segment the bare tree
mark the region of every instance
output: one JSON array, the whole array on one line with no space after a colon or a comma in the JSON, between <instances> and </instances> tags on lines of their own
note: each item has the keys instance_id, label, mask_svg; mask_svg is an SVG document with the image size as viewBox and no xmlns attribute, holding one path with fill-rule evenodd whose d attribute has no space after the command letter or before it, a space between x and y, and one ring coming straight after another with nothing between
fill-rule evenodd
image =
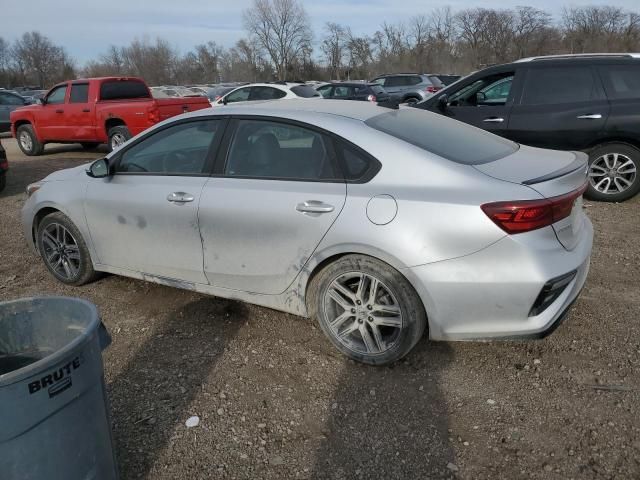
<instances>
[{"instance_id":1,"label":"bare tree","mask_svg":"<svg viewBox=\"0 0 640 480\"><path fill-rule=\"evenodd\" d=\"M23 82L34 82L41 86L47 86L64 78L66 74L73 73L72 62L63 48L55 45L45 36L36 31L24 33L20 39L16 40L11 50L11 56Z\"/></svg>"},{"instance_id":2,"label":"bare tree","mask_svg":"<svg viewBox=\"0 0 640 480\"><path fill-rule=\"evenodd\" d=\"M251 36L255 37L260 45L267 52L276 70L279 80L285 80L291 66L296 59L300 59L304 51L310 49L312 38L312 33L306 12L302 4L296 0L254 0L251 8L243 11L243 19L245 27Z\"/></svg>"},{"instance_id":3,"label":"bare tree","mask_svg":"<svg viewBox=\"0 0 640 480\"><path fill-rule=\"evenodd\" d=\"M326 35L322 41L321 48L325 56L328 68L330 78L334 78L340 80L346 54L348 38L346 29L341 25L331 22L327 22L325 26Z\"/></svg>"}]
</instances>

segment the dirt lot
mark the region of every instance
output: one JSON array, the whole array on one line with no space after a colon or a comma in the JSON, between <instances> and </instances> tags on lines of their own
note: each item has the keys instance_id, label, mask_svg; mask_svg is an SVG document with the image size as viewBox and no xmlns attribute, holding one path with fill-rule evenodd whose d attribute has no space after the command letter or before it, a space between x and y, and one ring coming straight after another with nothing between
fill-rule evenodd
<instances>
[{"instance_id":1,"label":"dirt lot","mask_svg":"<svg viewBox=\"0 0 640 480\"><path fill-rule=\"evenodd\" d=\"M30 254L20 232L19 212L24 199L24 186L55 170L70 167L99 156L98 152L84 152L78 147L47 147L47 155L30 159L20 155L13 140L3 139L11 164L7 190L0 195L0 300L46 294L82 296L96 303L115 341L105 353L106 376L113 410L115 438L122 479L287 478L345 479L448 478L640 479L640 197L624 204L587 204L596 232L591 271L585 290L565 323L549 338L536 342L432 343L425 339L406 360L390 368L363 367L348 361L336 353L313 322L271 310L110 275L83 288L68 288L54 281L39 259ZM201 424L188 430L183 423L192 415L200 415Z\"/></svg>"}]
</instances>

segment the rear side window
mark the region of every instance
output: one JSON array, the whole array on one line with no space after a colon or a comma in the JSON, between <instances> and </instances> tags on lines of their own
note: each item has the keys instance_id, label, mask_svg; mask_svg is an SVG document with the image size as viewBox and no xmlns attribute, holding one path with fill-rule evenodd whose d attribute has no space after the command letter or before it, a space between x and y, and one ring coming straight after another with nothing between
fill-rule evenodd
<instances>
[{"instance_id":1,"label":"rear side window","mask_svg":"<svg viewBox=\"0 0 640 480\"><path fill-rule=\"evenodd\" d=\"M88 96L89 84L72 84L71 89L69 103L88 103Z\"/></svg>"},{"instance_id":2,"label":"rear side window","mask_svg":"<svg viewBox=\"0 0 640 480\"><path fill-rule=\"evenodd\" d=\"M370 180L380 170L380 164L378 161L356 148L339 141L338 146L342 159L342 166L344 173L345 180L350 182L363 183Z\"/></svg>"},{"instance_id":3,"label":"rear side window","mask_svg":"<svg viewBox=\"0 0 640 480\"><path fill-rule=\"evenodd\" d=\"M308 85L300 85L298 86L291 87L291 91L299 97L306 98L318 97L321 96L314 88Z\"/></svg>"},{"instance_id":4,"label":"rear side window","mask_svg":"<svg viewBox=\"0 0 640 480\"><path fill-rule=\"evenodd\" d=\"M243 177L271 179L307 180L312 181L337 179L332 159L323 135L315 131L295 125L270 121L254 120L240 120L230 148L225 169L225 175L233 177Z\"/></svg>"},{"instance_id":5,"label":"rear side window","mask_svg":"<svg viewBox=\"0 0 640 480\"><path fill-rule=\"evenodd\" d=\"M101 84L100 95L101 100L116 100L125 99L150 98L149 92L145 84L141 82L132 80L120 80L116 81L107 81Z\"/></svg>"},{"instance_id":6,"label":"rear side window","mask_svg":"<svg viewBox=\"0 0 640 480\"><path fill-rule=\"evenodd\" d=\"M568 67L538 68L530 68L527 73L521 103L527 105L541 105L569 103L590 101L598 97L597 87L591 67L570 66Z\"/></svg>"},{"instance_id":7,"label":"rear side window","mask_svg":"<svg viewBox=\"0 0 640 480\"><path fill-rule=\"evenodd\" d=\"M640 99L640 65L608 65L605 67L600 67L599 71L604 84L607 96L611 99Z\"/></svg>"},{"instance_id":8,"label":"rear side window","mask_svg":"<svg viewBox=\"0 0 640 480\"><path fill-rule=\"evenodd\" d=\"M270 100L282 98L286 96L286 92L272 87L257 86L251 88L250 93L251 91L249 100Z\"/></svg>"},{"instance_id":9,"label":"rear side window","mask_svg":"<svg viewBox=\"0 0 640 480\"><path fill-rule=\"evenodd\" d=\"M515 143L482 130L449 118L414 108L407 108L384 113L368 119L365 123L375 129L405 141L415 146L449 160L460 164L475 165L486 163L502 158L518 150L518 145Z\"/></svg>"}]
</instances>

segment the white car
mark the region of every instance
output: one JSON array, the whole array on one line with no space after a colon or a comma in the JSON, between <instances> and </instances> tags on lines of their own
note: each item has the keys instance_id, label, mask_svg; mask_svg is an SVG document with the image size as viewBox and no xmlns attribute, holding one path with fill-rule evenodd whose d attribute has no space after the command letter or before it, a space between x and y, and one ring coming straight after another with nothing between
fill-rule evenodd
<instances>
[{"instance_id":1,"label":"white car","mask_svg":"<svg viewBox=\"0 0 640 480\"><path fill-rule=\"evenodd\" d=\"M212 106L220 106L232 103L236 103L252 101L280 100L307 98L323 98L312 86L299 83L282 83L256 83L239 87L233 90L212 103Z\"/></svg>"}]
</instances>

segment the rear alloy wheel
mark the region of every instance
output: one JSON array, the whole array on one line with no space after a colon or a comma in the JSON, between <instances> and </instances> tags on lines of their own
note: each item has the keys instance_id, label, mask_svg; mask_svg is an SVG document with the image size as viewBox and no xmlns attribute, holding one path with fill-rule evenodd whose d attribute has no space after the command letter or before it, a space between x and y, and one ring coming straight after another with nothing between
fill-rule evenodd
<instances>
[{"instance_id":1,"label":"rear alloy wheel","mask_svg":"<svg viewBox=\"0 0 640 480\"><path fill-rule=\"evenodd\" d=\"M17 130L16 134L18 145L23 153L28 156L36 156L42 154L45 146L38 140L31 125L21 125Z\"/></svg>"},{"instance_id":2,"label":"rear alloy wheel","mask_svg":"<svg viewBox=\"0 0 640 480\"><path fill-rule=\"evenodd\" d=\"M617 143L613 143L599 146L590 153L588 175L589 183L585 196L593 200L617 202L626 200L637 194L640 189L640 178L637 171L640 166L640 151L630 145Z\"/></svg>"},{"instance_id":3,"label":"rear alloy wheel","mask_svg":"<svg viewBox=\"0 0 640 480\"><path fill-rule=\"evenodd\" d=\"M60 212L56 212L46 216L39 224L37 234L38 249L48 270L60 281L66 284L78 286L85 284L95 279L97 275L94 270L88 249L79 231L69 218Z\"/></svg>"},{"instance_id":4,"label":"rear alloy wheel","mask_svg":"<svg viewBox=\"0 0 640 480\"><path fill-rule=\"evenodd\" d=\"M310 289L309 302L324 332L339 350L356 361L374 365L382 365L394 362L406 355L420 339L426 327L426 316L420 299L405 278L393 268L373 258L360 255L349 255L339 259L319 273Z\"/></svg>"},{"instance_id":5,"label":"rear alloy wheel","mask_svg":"<svg viewBox=\"0 0 640 480\"><path fill-rule=\"evenodd\" d=\"M406 104L409 105L413 105L419 102L420 100L419 98L413 97L409 97L404 100L405 105Z\"/></svg>"},{"instance_id":6,"label":"rear alloy wheel","mask_svg":"<svg viewBox=\"0 0 640 480\"><path fill-rule=\"evenodd\" d=\"M127 141L131 138L131 134L126 126L117 126L111 128L108 133L109 141L109 150L111 151L115 150L119 148Z\"/></svg>"}]
</instances>

